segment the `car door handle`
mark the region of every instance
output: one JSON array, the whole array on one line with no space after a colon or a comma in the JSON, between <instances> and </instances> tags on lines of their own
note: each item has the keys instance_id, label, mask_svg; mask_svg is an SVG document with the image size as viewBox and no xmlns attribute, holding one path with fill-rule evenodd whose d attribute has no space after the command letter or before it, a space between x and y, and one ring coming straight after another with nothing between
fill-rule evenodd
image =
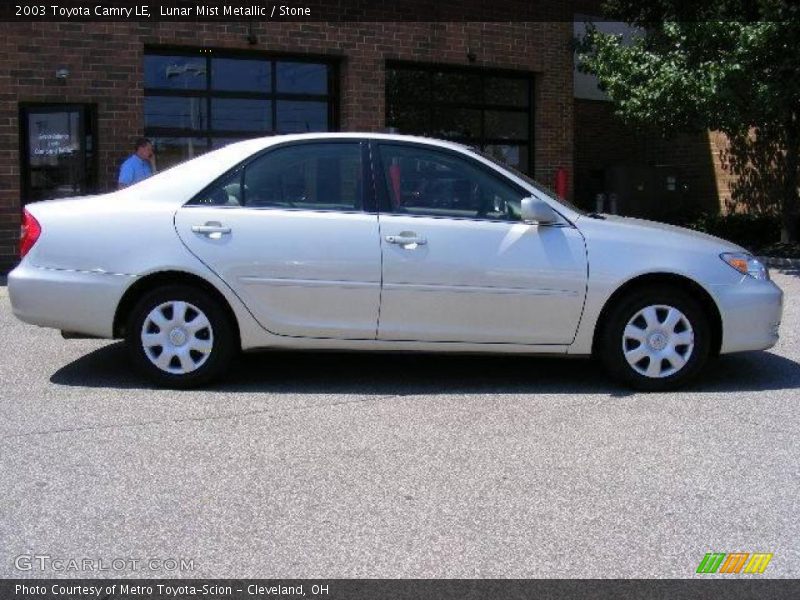
<instances>
[{"instance_id":1,"label":"car door handle","mask_svg":"<svg viewBox=\"0 0 800 600\"><path fill-rule=\"evenodd\" d=\"M401 234L397 235L390 235L385 237L386 242L403 246L410 245L423 245L427 244L427 239L415 234Z\"/></svg>"},{"instance_id":2,"label":"car door handle","mask_svg":"<svg viewBox=\"0 0 800 600\"><path fill-rule=\"evenodd\" d=\"M203 225L195 225L190 228L195 233L206 235L218 234L217 236L224 234L230 234L232 229L217 222L208 222Z\"/></svg>"}]
</instances>

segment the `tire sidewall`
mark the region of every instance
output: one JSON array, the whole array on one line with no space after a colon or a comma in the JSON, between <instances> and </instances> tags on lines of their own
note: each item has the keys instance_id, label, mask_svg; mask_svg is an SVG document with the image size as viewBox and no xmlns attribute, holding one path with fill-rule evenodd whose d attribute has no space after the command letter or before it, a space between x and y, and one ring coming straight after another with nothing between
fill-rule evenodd
<instances>
[{"instance_id":1,"label":"tire sidewall","mask_svg":"<svg viewBox=\"0 0 800 600\"><path fill-rule=\"evenodd\" d=\"M673 389L683 386L696 376L707 362L710 353L711 341L711 329L708 318L700 303L684 292L667 288L654 288L650 290L640 290L626 297L619 305L611 311L604 327L599 348L602 360L612 375L629 385L643 391L660 391ZM624 355L622 341L624 330L631 318L642 309L652 305L664 305L673 307L681 311L687 318L694 332L694 345L691 356L682 369L672 375L662 378L649 378L636 372L628 363Z\"/></svg>"},{"instance_id":2,"label":"tire sidewall","mask_svg":"<svg viewBox=\"0 0 800 600\"><path fill-rule=\"evenodd\" d=\"M227 369L236 350L236 343L232 325L229 318L217 300L204 291L186 285L171 285L158 288L147 293L137 302L131 313L128 323L126 342L131 360L140 372L160 386L175 388L190 388L205 384L221 376ZM152 310L159 305L171 301L184 301L193 305L203 312L210 322L213 333L213 344L211 353L205 363L190 373L178 375L164 372L151 362L144 351L140 336L145 319Z\"/></svg>"}]
</instances>

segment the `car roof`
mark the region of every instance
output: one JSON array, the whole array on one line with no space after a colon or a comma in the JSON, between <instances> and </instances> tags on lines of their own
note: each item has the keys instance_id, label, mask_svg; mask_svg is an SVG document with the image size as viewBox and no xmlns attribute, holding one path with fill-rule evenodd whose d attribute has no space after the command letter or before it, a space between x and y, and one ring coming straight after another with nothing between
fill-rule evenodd
<instances>
[{"instance_id":1,"label":"car roof","mask_svg":"<svg viewBox=\"0 0 800 600\"><path fill-rule=\"evenodd\" d=\"M232 143L227 146L239 146L250 151L259 148L263 148L282 143L297 141L329 140L344 139L368 139L394 141L401 141L419 143L458 150L468 149L466 145L450 141L428 137L388 133L368 132L317 132L315 133L281 134L251 139Z\"/></svg>"}]
</instances>

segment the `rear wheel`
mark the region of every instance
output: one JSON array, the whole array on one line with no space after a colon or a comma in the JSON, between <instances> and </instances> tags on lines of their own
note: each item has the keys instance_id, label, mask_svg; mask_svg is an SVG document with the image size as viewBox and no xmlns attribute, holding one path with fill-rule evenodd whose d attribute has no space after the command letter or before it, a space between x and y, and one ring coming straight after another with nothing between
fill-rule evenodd
<instances>
[{"instance_id":1,"label":"rear wheel","mask_svg":"<svg viewBox=\"0 0 800 600\"><path fill-rule=\"evenodd\" d=\"M131 358L138 369L158 385L176 388L188 388L203 385L221 376L228 368L236 350L236 339L229 319L217 300L204 291L186 285L174 285L159 288L148 293L137 303L130 316L126 340Z\"/></svg>"},{"instance_id":2,"label":"rear wheel","mask_svg":"<svg viewBox=\"0 0 800 600\"><path fill-rule=\"evenodd\" d=\"M618 306L612 308L604 324L598 347L601 359L611 374L628 385L646 391L656 391L674 389L683 385L696 376L708 360L711 344L711 330L708 319L701 305L688 294L683 291L662 287L637 291L622 299Z\"/></svg>"}]
</instances>

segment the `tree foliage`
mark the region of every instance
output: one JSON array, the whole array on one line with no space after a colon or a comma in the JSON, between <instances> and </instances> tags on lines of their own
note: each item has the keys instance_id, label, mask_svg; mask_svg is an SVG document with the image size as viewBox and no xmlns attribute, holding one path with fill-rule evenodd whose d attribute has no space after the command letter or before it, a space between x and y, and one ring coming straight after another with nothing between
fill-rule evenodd
<instances>
[{"instance_id":1,"label":"tree foliage","mask_svg":"<svg viewBox=\"0 0 800 600\"><path fill-rule=\"evenodd\" d=\"M764 207L765 203L782 216L783 240L796 239L796 214L798 202L798 155L800 151L800 7L788 0L754 0L747 2L720 0L710 3L682 2L678 0L611 0L605 3L606 17L623 21L641 29L642 34L625 44L620 36L603 33L590 25L579 45L580 69L595 75L614 104L617 112L626 122L657 127L667 135L680 131L718 130L727 134L732 143L727 162L737 176L733 199Z\"/></svg>"}]
</instances>

